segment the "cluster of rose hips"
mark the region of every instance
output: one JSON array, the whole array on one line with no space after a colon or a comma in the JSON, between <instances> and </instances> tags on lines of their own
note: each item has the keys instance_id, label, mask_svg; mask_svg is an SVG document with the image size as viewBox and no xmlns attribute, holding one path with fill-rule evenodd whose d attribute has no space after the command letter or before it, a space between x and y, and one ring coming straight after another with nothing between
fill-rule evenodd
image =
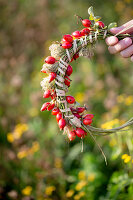
<instances>
[{"instance_id":1,"label":"cluster of rose hips","mask_svg":"<svg viewBox=\"0 0 133 200\"><path fill-rule=\"evenodd\" d=\"M82 36L89 35L90 31L93 30L92 27L92 22L88 19L82 19L80 16L80 19L82 23L85 28L79 31L78 30L73 32L70 36L69 34L63 36L62 41L61 39L62 44L61 45L64 49L68 49L72 47L73 39L78 39L82 37ZM97 21L94 26L100 28L104 28L105 25L104 24L102 21Z\"/></svg>"},{"instance_id":2,"label":"cluster of rose hips","mask_svg":"<svg viewBox=\"0 0 133 200\"><path fill-rule=\"evenodd\" d=\"M63 116L58 107L57 108L55 104L56 92L53 90L49 90L49 89L45 91L43 95L43 98L52 98L52 102L47 102L42 105L41 111L47 110L48 111L52 110L52 115L55 115L56 117L57 122L59 126L60 130L63 130L66 125L66 122ZM72 33L72 35L66 34L68 35L64 35L61 42L62 42L61 46L65 49L68 49L72 47L74 38L75 39L78 39L83 36L88 35L92 29L92 24L90 20L88 19L80 19L82 23L85 28L80 31L76 31ZM76 107L72 106L72 103L74 106L75 102L75 98L72 96L66 96L66 99L67 103L71 105L70 107L70 109L74 116L81 120L81 122L85 125L91 125L94 115L92 114L88 114L84 115L83 112L87 109L84 107ZM68 137L70 141L73 141L76 137L84 138L85 135L87 135L86 131L85 131L81 128L77 128L70 131L69 130ZM68 65L64 79L64 84L69 87L70 85L71 79L68 77L72 74L73 70L72 66L70 65ZM49 64L53 64L57 62L57 61L54 57L50 56L49 56L45 59L45 63ZM51 82L56 78L57 74L54 72L50 72L49 75L49 82ZM103 22L99 21L97 21L96 23L95 21L95 26L97 26L100 28L104 28L104 26ZM73 57L71 61L72 62L74 58L76 60L79 56L77 52ZM43 70L41 72L45 73L47 72ZM69 126L70 128L70 123Z\"/></svg>"}]
</instances>

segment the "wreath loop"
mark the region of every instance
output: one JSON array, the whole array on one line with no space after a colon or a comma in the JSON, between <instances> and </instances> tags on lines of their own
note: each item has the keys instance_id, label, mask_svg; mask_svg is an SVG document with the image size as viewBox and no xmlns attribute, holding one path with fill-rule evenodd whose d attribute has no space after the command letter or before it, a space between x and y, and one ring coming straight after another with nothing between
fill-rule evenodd
<instances>
[{"instance_id":1,"label":"wreath loop","mask_svg":"<svg viewBox=\"0 0 133 200\"><path fill-rule=\"evenodd\" d=\"M42 89L44 90L43 98L52 98L52 102L45 102L42 107L40 111L48 110L48 111L52 110L52 114L55 115L60 129L64 131L67 135L70 141L74 140L76 136L80 137L81 139L85 137L88 132L91 136L96 135L108 135L113 133L133 124L133 117L131 119L121 126L116 128L110 129L106 129L96 128L92 126L91 127L93 116L94 118L93 114L88 114L84 115L84 111L87 110L85 106L79 108L79 104L76 102L74 97L66 95L70 86L71 79L69 78L73 70L71 65L68 64L77 59L80 56L91 58L94 55L92 50L97 40L103 40L107 37L113 35L109 31L110 28L116 24L113 23L108 26L109 27L105 26L103 22L99 21L100 17L94 16L93 9L91 6L88 10L89 15L90 15L89 19L83 19L78 16L85 27L87 27L82 30L73 32L72 35L64 35L61 43L55 43L50 46L49 49L51 52L51 56L49 56L45 59L45 63L42 68L41 72L45 73L49 73L49 76L44 78L41 82ZM128 36L125 34L123 35L119 35L117 38L122 39ZM127 35L130 37L132 37L131 35Z\"/></svg>"}]
</instances>

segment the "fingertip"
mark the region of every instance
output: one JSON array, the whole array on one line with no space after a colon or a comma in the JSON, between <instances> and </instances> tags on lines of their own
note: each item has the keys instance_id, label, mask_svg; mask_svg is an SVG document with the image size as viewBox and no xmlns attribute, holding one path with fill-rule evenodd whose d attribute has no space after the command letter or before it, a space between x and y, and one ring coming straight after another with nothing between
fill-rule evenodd
<instances>
[{"instance_id":1,"label":"fingertip","mask_svg":"<svg viewBox=\"0 0 133 200\"><path fill-rule=\"evenodd\" d=\"M114 36L109 36L111 37L106 38L106 40L105 40L107 45L112 46L118 43L118 38Z\"/></svg>"}]
</instances>

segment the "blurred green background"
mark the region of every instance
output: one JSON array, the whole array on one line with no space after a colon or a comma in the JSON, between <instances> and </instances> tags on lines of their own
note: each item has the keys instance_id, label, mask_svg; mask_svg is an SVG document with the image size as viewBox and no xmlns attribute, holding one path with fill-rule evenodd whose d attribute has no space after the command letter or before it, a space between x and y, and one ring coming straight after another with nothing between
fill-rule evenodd
<instances>
[{"instance_id":1,"label":"blurred green background","mask_svg":"<svg viewBox=\"0 0 133 200\"><path fill-rule=\"evenodd\" d=\"M73 142L69 143L57 126L55 118L48 112L40 113L40 108L44 101L42 97L40 82L44 76L40 71L43 63L43 59L50 54L48 47L55 41L60 41L64 34L69 34L76 30L80 30L82 26L76 23L77 22L73 14L77 14L84 18L88 18L88 7L93 6L95 15L102 16L102 20L106 25L115 21L120 25L133 18L133 5L132 0L114 0L110 1L102 0L36 0L16 0L10 1L0 0L0 199L5 200L80 200L133 200L133 133L132 129L117 133L113 135L104 137L95 137L102 148L107 158L108 165L105 164L104 159L96 144L89 135L84 140L84 152L81 154L81 143L78 138ZM72 75L72 82L69 94L74 96L82 106L85 102L89 108L89 113L95 114L93 125L97 127L102 127L106 128L115 127L120 125L133 116L133 65L129 59L123 59L118 55L109 55L104 41L98 43L95 49L95 56L90 61L86 58L80 58L72 63L74 72Z\"/></svg>"}]
</instances>

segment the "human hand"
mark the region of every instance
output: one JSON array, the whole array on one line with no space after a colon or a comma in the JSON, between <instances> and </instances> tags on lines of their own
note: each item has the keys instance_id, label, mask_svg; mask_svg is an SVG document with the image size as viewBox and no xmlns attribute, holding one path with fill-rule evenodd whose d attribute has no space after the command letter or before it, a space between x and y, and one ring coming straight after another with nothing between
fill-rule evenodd
<instances>
[{"instance_id":1,"label":"human hand","mask_svg":"<svg viewBox=\"0 0 133 200\"><path fill-rule=\"evenodd\" d=\"M120 54L123 58L127 58L131 57L131 61L133 62L133 42L131 38L127 37L119 41L117 37L115 36L111 36L107 38L106 39L106 44L109 46L108 49L111 54L121 53ZM128 22L119 27L114 28L110 29L110 32L114 34L114 35L118 33L118 32L122 31L121 33L122 34L126 33L131 34L133 33L133 20L132 20ZM122 30L130 26L132 25L131 29L130 27L127 31L123 31Z\"/></svg>"}]
</instances>

